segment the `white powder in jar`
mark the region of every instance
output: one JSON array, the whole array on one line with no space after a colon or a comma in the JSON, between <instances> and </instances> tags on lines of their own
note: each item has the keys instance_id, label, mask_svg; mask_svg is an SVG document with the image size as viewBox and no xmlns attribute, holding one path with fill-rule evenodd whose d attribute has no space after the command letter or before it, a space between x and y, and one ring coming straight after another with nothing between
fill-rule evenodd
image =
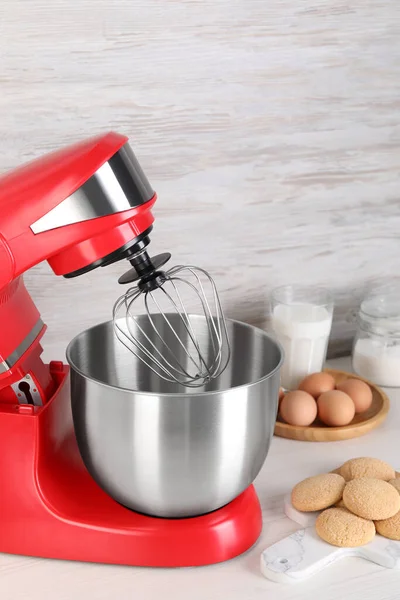
<instances>
[{"instance_id":1,"label":"white powder in jar","mask_svg":"<svg viewBox=\"0 0 400 600\"><path fill-rule=\"evenodd\" d=\"M390 387L400 387L400 344L392 340L372 338L357 339L353 351L353 368L357 374L370 380L379 385Z\"/></svg>"}]
</instances>

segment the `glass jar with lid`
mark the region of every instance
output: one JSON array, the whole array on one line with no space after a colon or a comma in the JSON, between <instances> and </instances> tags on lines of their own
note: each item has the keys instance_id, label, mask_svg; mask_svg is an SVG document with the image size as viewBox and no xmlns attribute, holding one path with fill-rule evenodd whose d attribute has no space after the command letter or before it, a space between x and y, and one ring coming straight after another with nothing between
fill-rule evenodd
<instances>
[{"instance_id":1,"label":"glass jar with lid","mask_svg":"<svg viewBox=\"0 0 400 600\"><path fill-rule=\"evenodd\" d=\"M370 293L361 303L357 318L357 331L354 339L352 357L353 370L359 375L366 378L379 385L390 387L400 387L400 286L392 287L388 286Z\"/></svg>"}]
</instances>

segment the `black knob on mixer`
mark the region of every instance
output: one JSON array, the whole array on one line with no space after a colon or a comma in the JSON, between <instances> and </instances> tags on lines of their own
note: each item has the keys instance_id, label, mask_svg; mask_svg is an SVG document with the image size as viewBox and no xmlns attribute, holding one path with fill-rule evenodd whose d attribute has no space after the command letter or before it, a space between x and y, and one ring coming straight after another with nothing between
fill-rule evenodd
<instances>
[{"instance_id":1,"label":"black knob on mixer","mask_svg":"<svg viewBox=\"0 0 400 600\"><path fill-rule=\"evenodd\" d=\"M155 279L163 273L158 271L171 257L171 253L163 253L150 258L146 251L144 250L128 259L133 266L117 280L121 284L132 283L136 281L139 281L144 284Z\"/></svg>"}]
</instances>

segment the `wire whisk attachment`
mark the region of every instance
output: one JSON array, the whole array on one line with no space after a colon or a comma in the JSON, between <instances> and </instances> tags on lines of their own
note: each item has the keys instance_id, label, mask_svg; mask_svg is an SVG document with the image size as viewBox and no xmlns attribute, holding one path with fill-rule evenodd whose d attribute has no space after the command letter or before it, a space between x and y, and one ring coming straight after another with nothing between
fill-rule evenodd
<instances>
[{"instance_id":1,"label":"wire whisk attachment","mask_svg":"<svg viewBox=\"0 0 400 600\"><path fill-rule=\"evenodd\" d=\"M208 272L198 267L179 265L165 271L149 270L147 265L147 276L129 276L129 272L119 280L138 280L137 284L117 299L113 309L114 332L119 341L151 370L164 380L193 388L201 387L221 375L228 365L231 353L226 324L216 286ZM149 261L158 265L166 262L164 254L149 260L146 253L145 260L140 256L140 265ZM148 319L143 326L134 315L147 314Z\"/></svg>"}]
</instances>

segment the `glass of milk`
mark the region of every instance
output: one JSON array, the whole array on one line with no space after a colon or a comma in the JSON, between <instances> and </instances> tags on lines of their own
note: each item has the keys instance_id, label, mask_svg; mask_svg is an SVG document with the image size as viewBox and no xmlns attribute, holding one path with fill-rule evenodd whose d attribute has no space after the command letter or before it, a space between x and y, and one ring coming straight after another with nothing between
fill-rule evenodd
<instances>
[{"instance_id":1,"label":"glass of milk","mask_svg":"<svg viewBox=\"0 0 400 600\"><path fill-rule=\"evenodd\" d=\"M276 337L283 347L285 354L285 358L281 372L281 386L286 389L295 389L303 378L309 374L321 371L325 362L329 337L331 329L333 312L333 302L330 292L324 288L309 286L288 285L273 289L271 296L271 323Z\"/></svg>"}]
</instances>

